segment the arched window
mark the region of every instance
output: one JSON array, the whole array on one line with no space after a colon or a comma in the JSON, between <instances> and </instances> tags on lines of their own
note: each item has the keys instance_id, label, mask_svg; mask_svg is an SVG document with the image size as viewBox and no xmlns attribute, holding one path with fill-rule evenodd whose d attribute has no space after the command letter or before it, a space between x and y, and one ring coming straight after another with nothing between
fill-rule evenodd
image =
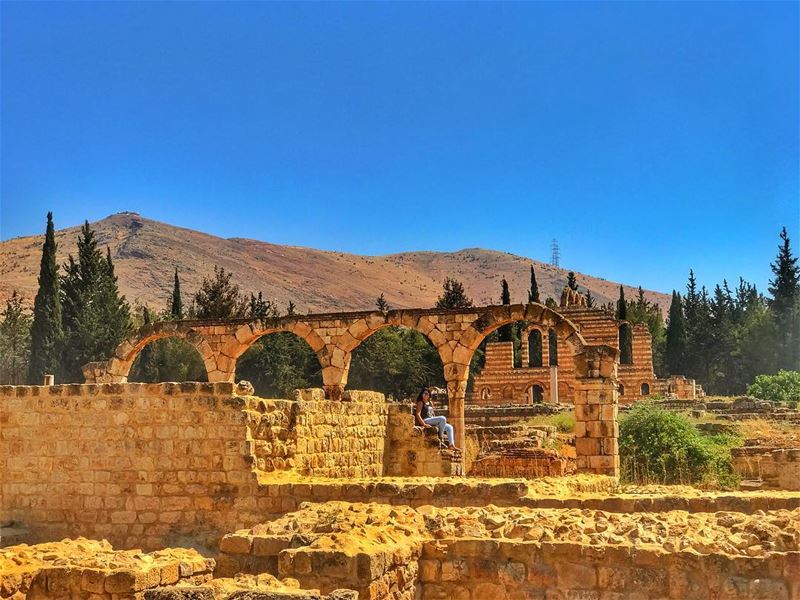
<instances>
[{"instance_id":1,"label":"arched window","mask_svg":"<svg viewBox=\"0 0 800 600\"><path fill-rule=\"evenodd\" d=\"M502 392L502 396L503 400L513 400L514 395L514 391L513 386L508 385L503 388Z\"/></svg>"},{"instance_id":2,"label":"arched window","mask_svg":"<svg viewBox=\"0 0 800 600\"><path fill-rule=\"evenodd\" d=\"M642 396L648 396L650 393L650 387L648 383L642 383L641 386L640 391Z\"/></svg>"},{"instance_id":3,"label":"arched window","mask_svg":"<svg viewBox=\"0 0 800 600\"><path fill-rule=\"evenodd\" d=\"M633 364L632 347L632 338L630 326L626 323L622 323L619 327L619 340L620 360L620 364L627 365Z\"/></svg>"},{"instance_id":4,"label":"arched window","mask_svg":"<svg viewBox=\"0 0 800 600\"><path fill-rule=\"evenodd\" d=\"M491 390L489 387L485 387L481 389L480 396L482 400L487 400L491 398Z\"/></svg>"},{"instance_id":5,"label":"arched window","mask_svg":"<svg viewBox=\"0 0 800 600\"><path fill-rule=\"evenodd\" d=\"M543 402L544 398L544 391L541 385L536 384L530 387L530 399L532 403L539 403Z\"/></svg>"},{"instance_id":6,"label":"arched window","mask_svg":"<svg viewBox=\"0 0 800 600\"><path fill-rule=\"evenodd\" d=\"M543 358L542 337L541 331L537 329L532 329L529 334L528 339L528 345L529 367L541 367Z\"/></svg>"},{"instance_id":7,"label":"arched window","mask_svg":"<svg viewBox=\"0 0 800 600\"><path fill-rule=\"evenodd\" d=\"M624 396L625 390L625 388L623 384L619 384L618 387L618 392L619 396Z\"/></svg>"},{"instance_id":8,"label":"arched window","mask_svg":"<svg viewBox=\"0 0 800 600\"><path fill-rule=\"evenodd\" d=\"M548 333L549 351L549 366L558 366L558 344L557 335L554 329L550 329Z\"/></svg>"}]
</instances>

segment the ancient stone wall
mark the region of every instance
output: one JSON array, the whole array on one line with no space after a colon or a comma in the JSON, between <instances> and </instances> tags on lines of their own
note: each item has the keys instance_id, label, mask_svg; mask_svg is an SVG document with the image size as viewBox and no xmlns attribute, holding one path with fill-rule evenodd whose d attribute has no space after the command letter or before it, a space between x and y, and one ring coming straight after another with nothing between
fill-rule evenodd
<instances>
[{"instance_id":1,"label":"ancient stone wall","mask_svg":"<svg viewBox=\"0 0 800 600\"><path fill-rule=\"evenodd\" d=\"M248 439L244 399L233 395L233 383L182 384L112 384L39 387L0 387L0 512L3 520L19 520L30 527L34 541L82 535L111 541L115 546L155 548L179 543L183 536L196 536L200 543L214 544L215 539L202 539L208 532L220 532L247 522L252 510L256 510L252 444Z\"/></svg>"},{"instance_id":2,"label":"ancient stone wall","mask_svg":"<svg viewBox=\"0 0 800 600\"><path fill-rule=\"evenodd\" d=\"M385 458L383 474L387 476L449 476L461 474L461 464L459 458L439 443L437 429L424 429L415 425L410 405L406 404L388 404L388 426L386 434Z\"/></svg>"},{"instance_id":3,"label":"ancient stone wall","mask_svg":"<svg viewBox=\"0 0 800 600\"><path fill-rule=\"evenodd\" d=\"M745 447L731 449L733 469L743 480L756 480L761 482L761 487L769 489L800 490L800 449L796 448L785 449L763 448L756 446L745 446Z\"/></svg>"},{"instance_id":4,"label":"ancient stone wall","mask_svg":"<svg viewBox=\"0 0 800 600\"><path fill-rule=\"evenodd\" d=\"M769 560L727 556L720 554L703 555L692 552L668 552L626 547L605 547L599 548L569 543L535 543L519 541L512 542L493 540L446 540L424 543L419 569L423 598L455 598L470 600L526 598L530 599L561 598L611 599L674 600L723 598L727 600L786 599L797 597L797 583L800 576L800 553L777 554Z\"/></svg>"},{"instance_id":5,"label":"ancient stone wall","mask_svg":"<svg viewBox=\"0 0 800 600\"><path fill-rule=\"evenodd\" d=\"M324 401L322 390L305 390L296 402L235 396L233 383L82 384L46 387L28 386L0 387L0 519L22 521L34 532L33 541L79 535L108 539L120 547L179 545L182 538L191 537L199 544L213 544L220 533L246 523L254 515L272 514L295 504L259 491L259 482L281 471L319 477L369 477L382 475L387 409L381 393L349 391L348 402Z\"/></svg>"}]
</instances>

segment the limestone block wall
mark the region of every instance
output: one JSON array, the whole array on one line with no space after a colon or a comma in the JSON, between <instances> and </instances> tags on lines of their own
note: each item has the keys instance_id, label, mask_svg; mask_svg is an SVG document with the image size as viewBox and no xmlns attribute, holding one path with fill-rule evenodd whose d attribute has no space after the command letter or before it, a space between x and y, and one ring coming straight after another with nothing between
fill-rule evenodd
<instances>
[{"instance_id":1,"label":"limestone block wall","mask_svg":"<svg viewBox=\"0 0 800 600\"><path fill-rule=\"evenodd\" d=\"M455 455L439 447L436 429L426 430L415 426L410 404L388 404L388 427L386 431L383 474L387 476L449 476L459 474L461 466Z\"/></svg>"},{"instance_id":2,"label":"limestone block wall","mask_svg":"<svg viewBox=\"0 0 800 600\"><path fill-rule=\"evenodd\" d=\"M273 400L237 395L232 383L167 383L159 384L80 384L61 386L0 386L0 521L21 521L32 531L31 542L78 536L107 539L120 548L141 547L148 549L181 544L188 539L197 547L213 547L221 534L283 508L282 499L269 495L258 486L271 474L288 471L322 477L371 477L383 474L387 411L382 394L350 391L343 402L325 401L322 390L304 390L296 400Z\"/></svg>"},{"instance_id":3,"label":"limestone block wall","mask_svg":"<svg viewBox=\"0 0 800 600\"><path fill-rule=\"evenodd\" d=\"M733 467L735 471L742 479L761 480L764 488L787 490L800 490L800 449L796 448L788 449L762 448L756 446L750 447L735 448L731 450Z\"/></svg>"},{"instance_id":4,"label":"limestone block wall","mask_svg":"<svg viewBox=\"0 0 800 600\"><path fill-rule=\"evenodd\" d=\"M799 597L798 582L800 578L800 553L776 553L768 560L758 558L732 557L721 554L702 555L692 552L667 552L626 547L592 547L569 543L545 543L491 540L444 540L424 543L419 569L422 598L457 598L463 600L548 599L601 599L674 600L699 599L752 600L770 598L792 599Z\"/></svg>"},{"instance_id":5,"label":"limestone block wall","mask_svg":"<svg viewBox=\"0 0 800 600\"><path fill-rule=\"evenodd\" d=\"M220 533L249 520L256 509L252 443L248 440L244 399L233 395L233 383L185 383L181 384L90 384L44 387L24 386L0 388L0 520L22 521L31 529L33 542L79 536L107 539L119 548L142 547L149 549L179 544L189 536L199 545L213 545Z\"/></svg>"}]
</instances>

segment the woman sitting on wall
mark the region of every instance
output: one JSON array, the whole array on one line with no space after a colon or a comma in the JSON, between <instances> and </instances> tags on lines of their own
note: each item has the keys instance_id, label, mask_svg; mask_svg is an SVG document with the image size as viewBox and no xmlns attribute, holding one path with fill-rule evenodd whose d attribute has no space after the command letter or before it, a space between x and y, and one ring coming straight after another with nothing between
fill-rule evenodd
<instances>
[{"instance_id":1,"label":"woman sitting on wall","mask_svg":"<svg viewBox=\"0 0 800 600\"><path fill-rule=\"evenodd\" d=\"M434 412L434 408L432 404L430 390L423 388L420 392L416 402L415 413L415 420L418 425L424 428L428 428L437 427L440 438L446 435L449 449L452 450L458 450L454 443L454 433L453 426L446 421L446 417L442 416L436 416Z\"/></svg>"}]
</instances>

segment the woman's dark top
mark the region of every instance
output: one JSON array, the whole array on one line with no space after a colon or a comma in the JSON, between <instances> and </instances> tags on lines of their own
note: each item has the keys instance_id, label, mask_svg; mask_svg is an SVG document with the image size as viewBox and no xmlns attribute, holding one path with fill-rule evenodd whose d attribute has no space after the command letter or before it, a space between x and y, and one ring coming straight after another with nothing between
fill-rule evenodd
<instances>
[{"instance_id":1,"label":"woman's dark top","mask_svg":"<svg viewBox=\"0 0 800 600\"><path fill-rule=\"evenodd\" d=\"M420 413L423 420L430 418L435 416L434 410L432 404L422 401L422 407Z\"/></svg>"}]
</instances>

